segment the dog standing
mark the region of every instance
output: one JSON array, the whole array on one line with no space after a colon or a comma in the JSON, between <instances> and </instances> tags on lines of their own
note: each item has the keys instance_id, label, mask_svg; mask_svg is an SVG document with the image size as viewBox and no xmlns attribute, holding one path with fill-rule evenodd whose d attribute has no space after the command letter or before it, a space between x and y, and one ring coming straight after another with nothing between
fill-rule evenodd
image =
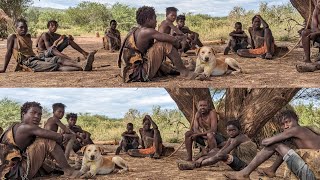
<instances>
[{"instance_id":1,"label":"dog standing","mask_svg":"<svg viewBox=\"0 0 320 180\"><path fill-rule=\"evenodd\" d=\"M206 77L214 76L218 76L226 74L236 74L241 72L241 68L236 60L232 58L224 58L226 59L216 57L215 52L213 48L207 46L203 46L196 51L197 58L196 63L195 73L199 74L201 73Z\"/></svg>"},{"instance_id":2,"label":"dog standing","mask_svg":"<svg viewBox=\"0 0 320 180\"><path fill-rule=\"evenodd\" d=\"M91 178L96 176L97 175L104 175L112 173L115 169L116 165L122 169L122 170L118 171L121 172L128 171L128 166L126 161L120 157L117 156L113 157L104 157L101 155L102 151L101 148L96 145L92 144L85 146L83 150L84 154L84 156L82 162L82 166L80 172L81 177L87 178Z\"/></svg>"}]
</instances>

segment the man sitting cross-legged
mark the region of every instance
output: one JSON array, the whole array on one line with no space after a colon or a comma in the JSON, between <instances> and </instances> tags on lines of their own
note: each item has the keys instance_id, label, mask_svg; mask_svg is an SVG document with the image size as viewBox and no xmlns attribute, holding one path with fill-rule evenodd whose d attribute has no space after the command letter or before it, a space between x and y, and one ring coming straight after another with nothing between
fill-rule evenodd
<instances>
[{"instance_id":1,"label":"man sitting cross-legged","mask_svg":"<svg viewBox=\"0 0 320 180\"><path fill-rule=\"evenodd\" d=\"M214 149L207 155L198 159L198 160L191 162L186 161L178 163L178 168L181 170L189 170L206 166L212 165L220 161L224 162L232 168L233 170L238 171L244 168L248 164L249 164L256 154L257 152L257 147L255 143L251 141L249 137L241 132L241 128L240 124L238 120L231 120L233 121L228 121L226 127L229 138L224 146L220 150Z\"/></svg>"},{"instance_id":2,"label":"man sitting cross-legged","mask_svg":"<svg viewBox=\"0 0 320 180\"><path fill-rule=\"evenodd\" d=\"M288 167L299 179L306 180L320 179L320 173L319 169L320 163L320 135L315 132L309 128L300 126L298 122L298 117L294 111L290 110L284 110L280 115L279 122L284 130L283 132L273 137L264 139L261 144L265 146L257 155L251 162L247 167L240 171L233 174L225 174L230 179L249 179L250 174L260 165L267 160L276 153L281 157L277 159L278 168L284 160ZM291 140L298 149L294 150L289 148L290 147L282 142L286 140Z\"/></svg>"},{"instance_id":3,"label":"man sitting cross-legged","mask_svg":"<svg viewBox=\"0 0 320 180\"><path fill-rule=\"evenodd\" d=\"M124 40L119 56L118 65L121 69L121 75L125 82L145 82L151 80L155 77L160 75L177 74L174 68L164 62L167 56L169 58L181 76L192 76L194 73L188 71L183 62L177 50L181 46L179 41L168 34L159 32L155 30L156 24L157 24L155 11L153 7L143 6L138 9L136 13L136 19L139 27L132 29Z\"/></svg>"},{"instance_id":4,"label":"man sitting cross-legged","mask_svg":"<svg viewBox=\"0 0 320 180\"><path fill-rule=\"evenodd\" d=\"M31 179L35 178L40 168L44 166L47 155L53 157L63 171L65 176L77 175L77 172L69 165L59 144L62 144L65 140L65 136L61 134L48 130L40 128L39 126L42 114L42 108L40 104L35 102L25 102L21 108L21 122L13 125L5 131L0 139L1 154L5 156L0 158L6 160L0 164L0 179ZM49 169L54 170L46 166L45 170L49 172Z\"/></svg>"},{"instance_id":5,"label":"man sitting cross-legged","mask_svg":"<svg viewBox=\"0 0 320 180\"><path fill-rule=\"evenodd\" d=\"M218 144L222 143L224 139L221 135L217 133L217 114L215 110L209 109L209 105L207 100L202 100L198 102L198 110L195 116L194 124L193 125L192 130L186 132L185 135L185 144L187 152L187 161L192 161L192 143L195 141L203 146L206 146L205 141L206 139L209 149L209 151L217 147Z\"/></svg>"},{"instance_id":6,"label":"man sitting cross-legged","mask_svg":"<svg viewBox=\"0 0 320 180\"><path fill-rule=\"evenodd\" d=\"M122 151L126 152L130 149L138 149L139 145L139 137L135 131L133 129L133 125L132 123L128 123L127 126L127 131L123 132L122 135L122 139L118 148L117 149L115 154L118 155L119 155L121 150L124 150Z\"/></svg>"},{"instance_id":7,"label":"man sitting cross-legged","mask_svg":"<svg viewBox=\"0 0 320 180\"><path fill-rule=\"evenodd\" d=\"M75 71L84 70L88 71L92 69L93 58L89 59L82 64L72 60L65 58L57 56L45 57L41 56L41 57L37 56L34 52L33 53L31 36L28 32L28 26L26 20L22 19L18 19L15 23L16 31L18 33L13 34L8 37L7 44L7 52L6 52L4 65L2 69L0 69L0 73L4 73L6 70L12 56L13 55L17 63L16 71L21 70L33 71L38 72L61 71Z\"/></svg>"}]
</instances>

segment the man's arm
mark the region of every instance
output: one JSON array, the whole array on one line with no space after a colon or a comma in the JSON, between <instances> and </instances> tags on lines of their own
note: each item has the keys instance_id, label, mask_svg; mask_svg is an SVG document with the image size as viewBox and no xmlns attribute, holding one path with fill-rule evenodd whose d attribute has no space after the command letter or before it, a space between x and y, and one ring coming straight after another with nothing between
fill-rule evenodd
<instances>
[{"instance_id":1,"label":"man's arm","mask_svg":"<svg viewBox=\"0 0 320 180\"><path fill-rule=\"evenodd\" d=\"M240 37L247 38L248 37L244 31L242 34L239 34L232 32L228 35L234 37Z\"/></svg>"},{"instance_id":2,"label":"man's arm","mask_svg":"<svg viewBox=\"0 0 320 180\"><path fill-rule=\"evenodd\" d=\"M143 139L143 132L142 134L143 129L141 128L140 127L139 131L141 139L141 145L144 150L145 147Z\"/></svg>"},{"instance_id":3,"label":"man's arm","mask_svg":"<svg viewBox=\"0 0 320 180\"><path fill-rule=\"evenodd\" d=\"M64 133L71 134L71 133L74 134L76 133L73 132L68 128L59 120L57 120L56 123L64 132Z\"/></svg>"},{"instance_id":4,"label":"man's arm","mask_svg":"<svg viewBox=\"0 0 320 180\"><path fill-rule=\"evenodd\" d=\"M4 63L3 67L0 71L0 73L4 73L6 70L12 56L13 52L14 44L16 37L16 36L17 35L13 34L9 36L7 42L7 51L5 55Z\"/></svg>"},{"instance_id":5,"label":"man's arm","mask_svg":"<svg viewBox=\"0 0 320 180\"><path fill-rule=\"evenodd\" d=\"M289 129L288 129L283 132L276 135L272 137L264 139L263 141L262 139L261 145L265 146L269 146L275 143L277 143L288 139L293 137L297 137L298 133L298 128L300 127L294 127Z\"/></svg>"},{"instance_id":6,"label":"man's arm","mask_svg":"<svg viewBox=\"0 0 320 180\"><path fill-rule=\"evenodd\" d=\"M114 34L113 36L113 32L112 34L110 29L109 28L106 32L106 36L110 37L108 38L118 39Z\"/></svg>"},{"instance_id":7,"label":"man's arm","mask_svg":"<svg viewBox=\"0 0 320 180\"><path fill-rule=\"evenodd\" d=\"M64 35L60 35L60 37L51 44L49 35L48 33L44 33L43 36L43 38L46 49L50 49L49 48L57 46L59 42L65 38L65 37Z\"/></svg>"},{"instance_id":8,"label":"man's arm","mask_svg":"<svg viewBox=\"0 0 320 180\"><path fill-rule=\"evenodd\" d=\"M125 131L123 134L122 132L122 136L127 137L139 138L139 137L136 133L132 134L127 134Z\"/></svg>"},{"instance_id":9,"label":"man's arm","mask_svg":"<svg viewBox=\"0 0 320 180\"><path fill-rule=\"evenodd\" d=\"M25 135L36 136L42 138L49 139L53 140L59 143L62 143L63 139L63 135L60 134L50 130L43 129L38 126L34 125L26 125L24 129L23 127L23 133L27 134Z\"/></svg>"},{"instance_id":10,"label":"man's arm","mask_svg":"<svg viewBox=\"0 0 320 180\"><path fill-rule=\"evenodd\" d=\"M150 37L158 41L163 42L167 42L171 44L176 48L179 49L180 47L180 43L177 39L172 37L172 36L168 34L162 33L159 32L154 29L149 28L146 32Z\"/></svg>"},{"instance_id":11,"label":"man's arm","mask_svg":"<svg viewBox=\"0 0 320 180\"><path fill-rule=\"evenodd\" d=\"M251 47L253 49L255 49L255 47L253 39L252 31L252 27L249 27L248 31L250 35Z\"/></svg>"},{"instance_id":12,"label":"man's arm","mask_svg":"<svg viewBox=\"0 0 320 180\"><path fill-rule=\"evenodd\" d=\"M204 136L208 134L209 133L216 133L217 131L217 112L216 114L215 110L211 110L209 114L210 122L211 127L210 130L209 130L205 132L200 132L198 127L198 131L196 131L200 133L196 133L199 135L197 136Z\"/></svg>"}]
</instances>

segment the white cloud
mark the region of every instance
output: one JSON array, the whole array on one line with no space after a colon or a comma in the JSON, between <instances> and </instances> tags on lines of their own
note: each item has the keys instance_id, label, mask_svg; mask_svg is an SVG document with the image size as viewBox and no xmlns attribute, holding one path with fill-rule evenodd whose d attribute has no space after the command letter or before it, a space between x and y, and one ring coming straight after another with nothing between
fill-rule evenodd
<instances>
[{"instance_id":1,"label":"white cloud","mask_svg":"<svg viewBox=\"0 0 320 180\"><path fill-rule=\"evenodd\" d=\"M103 3L104 4L108 4L112 5L118 2L124 4L126 4L132 7L139 7L145 5L154 6L158 13L165 13L165 8L170 6L174 6L178 8L180 13L185 13L190 12L198 14L208 14L214 16L226 16L231 11L234 6L240 6L248 10L257 10L261 2L267 2L271 5L279 5L289 3L289 0L178 0L174 1L170 0L142 0L138 1L124 0L86 0L86 1ZM84 0L67 0L69 1L59 0L54 1L52 0L41 0L34 2L34 6L47 7L52 7L65 9L71 6L75 6Z\"/></svg>"},{"instance_id":2,"label":"white cloud","mask_svg":"<svg viewBox=\"0 0 320 180\"><path fill-rule=\"evenodd\" d=\"M45 107L51 110L51 106L53 103L60 102L67 105L66 111L69 112L89 112L88 113L105 115L110 117L121 118L131 108L137 109L142 112L151 112L153 106L159 105L164 108L172 109L177 108L175 103L164 89L160 88L139 88L141 89L133 88L22 88L16 89L0 88L0 100L6 97L17 102L22 103L29 101L36 101L40 103Z\"/></svg>"}]
</instances>

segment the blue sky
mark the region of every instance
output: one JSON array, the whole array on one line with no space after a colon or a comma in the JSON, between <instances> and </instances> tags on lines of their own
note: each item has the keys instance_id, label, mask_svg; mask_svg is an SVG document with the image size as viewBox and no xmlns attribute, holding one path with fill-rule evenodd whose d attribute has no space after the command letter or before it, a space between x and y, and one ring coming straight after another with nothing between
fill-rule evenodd
<instances>
[{"instance_id":1,"label":"blue sky","mask_svg":"<svg viewBox=\"0 0 320 180\"><path fill-rule=\"evenodd\" d=\"M77 113L82 112L82 113L86 112L94 114L106 115L106 116L114 118L122 118L127 111L131 108L137 109L142 112L151 112L153 106L158 105L166 109L176 109L177 107L175 103L166 91L162 88L97 88L11 88L0 88L0 99L6 98L13 100L22 104L27 101L36 101L40 103L49 110L51 110L51 105L58 102L63 103L67 106L66 112L73 112Z\"/></svg>"},{"instance_id":2,"label":"blue sky","mask_svg":"<svg viewBox=\"0 0 320 180\"><path fill-rule=\"evenodd\" d=\"M124 114L131 108L136 109L143 113L146 112L151 114L153 106L159 105L164 109L177 109L177 106L170 96L164 88L0 88L0 100L6 98L13 100L22 104L27 101L36 101L40 103L49 110L51 110L51 105L58 102L63 103L67 106L66 112L71 112L80 113L78 112L105 115L112 118L123 118ZM309 99L307 100L296 100L291 103L296 104L308 104L312 102L319 107L320 103L317 99ZM216 100L221 98L222 94L218 94L213 98Z\"/></svg>"},{"instance_id":3,"label":"blue sky","mask_svg":"<svg viewBox=\"0 0 320 180\"><path fill-rule=\"evenodd\" d=\"M173 6L177 7L179 9L179 13L184 13L191 12L197 14L208 14L214 16L226 16L231 11L234 6L240 6L248 10L258 10L259 4L262 2L266 2L270 5L280 5L285 4L289 2L289 0L141 0L137 1L127 0L85 0L92 2L99 2L105 4L113 5L117 2L128 5L132 7L139 7L143 5L154 6L158 14L159 13L164 13L166 7ZM84 1L82 0L35 0L33 5L39 7L49 7L61 9L66 9L69 7L73 7Z\"/></svg>"}]
</instances>

